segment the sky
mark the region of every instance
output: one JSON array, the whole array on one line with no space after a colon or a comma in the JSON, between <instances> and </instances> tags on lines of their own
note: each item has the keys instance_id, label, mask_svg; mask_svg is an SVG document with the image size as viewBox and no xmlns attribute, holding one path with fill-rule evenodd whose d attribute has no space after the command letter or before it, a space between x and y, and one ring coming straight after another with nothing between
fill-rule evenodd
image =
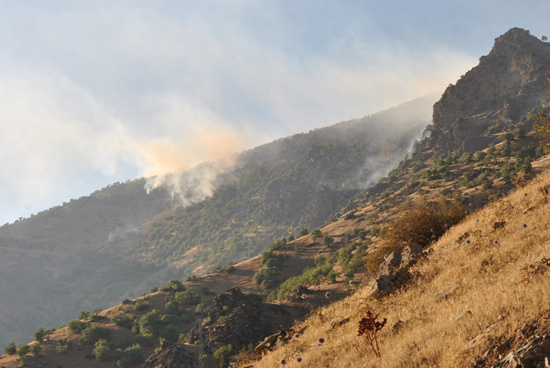
<instances>
[{"instance_id":1,"label":"sky","mask_svg":"<svg viewBox=\"0 0 550 368\"><path fill-rule=\"evenodd\" d=\"M208 161L229 158L232 153L283 137L374 113L427 94L439 92L477 64L480 56L488 54L496 38L514 26L528 29L534 36L550 35L548 0L428 0L344 0L224 0L214 1L58 0L0 1L0 225L86 195L109 184L143 177L160 176Z\"/></svg>"}]
</instances>

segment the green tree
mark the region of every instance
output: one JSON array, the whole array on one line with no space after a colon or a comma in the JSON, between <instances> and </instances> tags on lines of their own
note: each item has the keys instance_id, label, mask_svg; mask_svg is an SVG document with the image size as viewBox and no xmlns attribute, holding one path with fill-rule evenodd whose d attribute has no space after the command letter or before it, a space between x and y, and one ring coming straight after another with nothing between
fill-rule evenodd
<instances>
[{"instance_id":1,"label":"green tree","mask_svg":"<svg viewBox=\"0 0 550 368\"><path fill-rule=\"evenodd\" d=\"M9 355L13 355L16 353L17 349L15 342L10 342L12 343L8 344L4 350L5 354Z\"/></svg>"},{"instance_id":2,"label":"green tree","mask_svg":"<svg viewBox=\"0 0 550 368\"><path fill-rule=\"evenodd\" d=\"M74 319L70 321L69 322L67 325L68 330L73 333L80 333L83 329L87 327L87 324L77 319Z\"/></svg>"},{"instance_id":3,"label":"green tree","mask_svg":"<svg viewBox=\"0 0 550 368\"><path fill-rule=\"evenodd\" d=\"M46 334L45 330L41 327L34 335L34 339L39 343L43 341L46 336Z\"/></svg>"},{"instance_id":4,"label":"green tree","mask_svg":"<svg viewBox=\"0 0 550 368\"><path fill-rule=\"evenodd\" d=\"M36 343L37 344L33 344L32 349L31 348L33 354L35 357L39 357L42 353L42 346L40 344Z\"/></svg>"},{"instance_id":5,"label":"green tree","mask_svg":"<svg viewBox=\"0 0 550 368\"><path fill-rule=\"evenodd\" d=\"M548 73L547 78L546 84L548 92L548 95L541 100L541 105L536 112L529 113L529 117L533 122L533 128L541 140L540 143L541 145L547 152L550 151L550 73Z\"/></svg>"},{"instance_id":6,"label":"green tree","mask_svg":"<svg viewBox=\"0 0 550 368\"><path fill-rule=\"evenodd\" d=\"M82 335L80 339L81 343L86 344L95 344L98 340L102 339L106 339L109 335L109 331L107 328L100 326L90 326L82 331Z\"/></svg>"},{"instance_id":7,"label":"green tree","mask_svg":"<svg viewBox=\"0 0 550 368\"><path fill-rule=\"evenodd\" d=\"M27 344L21 344L17 349L17 355L21 356L25 356L31 351L31 347Z\"/></svg>"},{"instance_id":8,"label":"green tree","mask_svg":"<svg viewBox=\"0 0 550 368\"><path fill-rule=\"evenodd\" d=\"M96 359L101 361L109 359L113 354L113 352L109 346L108 345L106 340L105 339L101 339L95 343L94 348L92 353Z\"/></svg>"},{"instance_id":9,"label":"green tree","mask_svg":"<svg viewBox=\"0 0 550 368\"><path fill-rule=\"evenodd\" d=\"M218 359L220 368L225 368L227 365L229 356L230 356L233 350L231 343L220 348L213 353L213 357L217 359Z\"/></svg>"},{"instance_id":10,"label":"green tree","mask_svg":"<svg viewBox=\"0 0 550 368\"><path fill-rule=\"evenodd\" d=\"M188 304L197 304L199 303L201 298L199 293L196 289L192 288L187 289L187 290L179 292L176 293L175 298L176 301L183 305Z\"/></svg>"}]
</instances>

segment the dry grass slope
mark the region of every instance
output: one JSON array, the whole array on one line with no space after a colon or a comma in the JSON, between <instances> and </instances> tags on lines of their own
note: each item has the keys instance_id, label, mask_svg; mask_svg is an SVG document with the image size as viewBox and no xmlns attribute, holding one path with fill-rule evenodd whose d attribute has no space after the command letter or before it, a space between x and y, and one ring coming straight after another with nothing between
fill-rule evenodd
<instances>
[{"instance_id":1,"label":"dry grass slope","mask_svg":"<svg viewBox=\"0 0 550 368\"><path fill-rule=\"evenodd\" d=\"M370 288L366 287L349 297L314 313L297 328L306 327L304 333L289 344L270 353L253 366L259 368L280 366L284 359L286 367L441 367L492 366L499 358L495 347L512 337L522 325L542 318L550 309L550 279L544 273L546 266L540 267L541 272L535 272L542 259L550 256L550 171L546 171L525 187L471 215L448 231L438 242L432 245L430 254L414 266L415 279L410 286L380 301L370 298ZM379 339L381 358L376 358L375 354L362 338L357 336L358 322L368 310L388 319L387 325L380 333ZM350 321L339 326L335 322L343 321L350 316ZM319 346L318 342L321 337L326 341Z\"/></svg>"}]
</instances>

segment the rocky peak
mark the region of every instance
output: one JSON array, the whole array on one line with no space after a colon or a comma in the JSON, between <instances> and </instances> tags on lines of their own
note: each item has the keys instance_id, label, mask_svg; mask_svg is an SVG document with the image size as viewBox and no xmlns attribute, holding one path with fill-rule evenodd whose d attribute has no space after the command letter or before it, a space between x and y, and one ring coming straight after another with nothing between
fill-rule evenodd
<instances>
[{"instance_id":1,"label":"rocky peak","mask_svg":"<svg viewBox=\"0 0 550 368\"><path fill-rule=\"evenodd\" d=\"M546 93L545 81L547 72L550 68L550 44L542 41L531 35L528 31L518 28L514 28L497 38L490 53L480 58L480 63L459 79L455 85L449 85L439 101L434 106L431 142L439 152L458 150L463 151L473 151L491 142L487 141L464 145L468 138L480 138L491 125L506 124L511 121L516 122L534 107Z\"/></svg>"}]
</instances>

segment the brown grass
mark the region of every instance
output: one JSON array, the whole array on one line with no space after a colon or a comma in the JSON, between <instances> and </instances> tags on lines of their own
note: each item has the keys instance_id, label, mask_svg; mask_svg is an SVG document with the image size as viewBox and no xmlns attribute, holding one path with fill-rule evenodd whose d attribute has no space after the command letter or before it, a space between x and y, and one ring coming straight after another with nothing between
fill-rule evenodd
<instances>
[{"instance_id":1,"label":"brown grass","mask_svg":"<svg viewBox=\"0 0 550 368\"><path fill-rule=\"evenodd\" d=\"M550 214L549 195L547 186L550 181L550 171L546 171L527 186L473 214L447 232L433 245L431 254L419 262L412 270L417 276L409 287L380 301L370 298L369 287L362 288L355 294L314 314L298 327L308 326L300 338L264 357L254 367L277 367L284 358L288 367L464 367L473 365L485 356L483 365L490 365L498 359L495 347L513 336L522 324L541 318L550 308L550 279L541 272L534 273L532 265L539 265L544 257L550 258L550 232L547 225ZM379 341L382 358L378 360L357 334L357 324L366 309L388 319L388 325L380 333ZM454 291L436 301L435 296L455 287ZM350 316L350 321L338 327L333 327L335 322L341 321ZM315 344L321 336L327 341L321 347ZM402 321L401 329L392 328L398 321ZM504 221L506 225L502 228L494 224ZM298 355L303 359L299 364L295 359Z\"/></svg>"}]
</instances>

